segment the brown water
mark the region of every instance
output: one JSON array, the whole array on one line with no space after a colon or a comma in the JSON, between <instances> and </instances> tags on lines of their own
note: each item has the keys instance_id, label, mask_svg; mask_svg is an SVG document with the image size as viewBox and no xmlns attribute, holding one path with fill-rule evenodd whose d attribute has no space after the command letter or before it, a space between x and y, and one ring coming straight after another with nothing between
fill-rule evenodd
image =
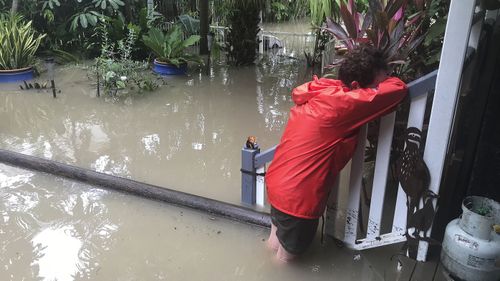
<instances>
[{"instance_id":1,"label":"brown water","mask_svg":"<svg viewBox=\"0 0 500 281\"><path fill-rule=\"evenodd\" d=\"M328 238L322 246L317 238L303 258L288 265L280 265L274 262L271 253L263 246L269 230L212 217L205 214L115 192L108 191L45 174L23 170L0 164L0 280L206 280L210 281L231 280L298 280L397 280L391 277L385 279L395 268L394 262L389 261L390 257L381 250L368 250L359 255L338 247Z\"/></svg>"},{"instance_id":2,"label":"brown water","mask_svg":"<svg viewBox=\"0 0 500 281\"><path fill-rule=\"evenodd\" d=\"M291 103L289 90L306 77L301 73L302 65L295 60L278 62L275 58L258 66L236 69L216 65L209 76L193 73L185 77L168 78L166 85L156 92L115 98L98 98L85 70L80 67L68 66L57 69L56 82L61 91L55 100L48 91L19 91L16 84L1 85L0 100L0 147L204 196L234 203L240 203L240 151L248 135L256 135L262 147L266 148L278 143ZM365 251L361 255L337 247L329 238L322 246L318 237L304 257L297 262L286 266L276 264L264 244L269 230L231 221L149 200L104 190L42 173L28 171L0 164L0 280L293 280L383 280L388 270L396 268L389 260L394 249Z\"/></svg>"},{"instance_id":3,"label":"brown water","mask_svg":"<svg viewBox=\"0 0 500 281\"><path fill-rule=\"evenodd\" d=\"M234 203L240 203L240 173L241 149L249 135L256 135L260 146L267 149L279 141L291 104L290 91L305 75L298 73L304 68L298 60L276 61L284 58L275 57L273 61L265 61L258 66L237 69L225 66L216 66L209 76L194 71L191 75L166 79L166 84L155 92L116 98L97 98L95 88L87 77L87 71L80 67L68 66L60 68L56 74L56 82L61 91L55 100L48 91L16 91L17 85L0 85L0 135L0 148L38 156L132 179Z\"/></svg>"}]
</instances>

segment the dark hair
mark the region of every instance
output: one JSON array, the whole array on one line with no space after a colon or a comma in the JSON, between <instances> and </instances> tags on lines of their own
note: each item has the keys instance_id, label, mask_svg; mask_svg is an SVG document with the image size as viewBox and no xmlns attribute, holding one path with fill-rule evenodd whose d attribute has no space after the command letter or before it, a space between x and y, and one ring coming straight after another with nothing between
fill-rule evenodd
<instances>
[{"instance_id":1,"label":"dark hair","mask_svg":"<svg viewBox=\"0 0 500 281\"><path fill-rule=\"evenodd\" d=\"M387 70L389 69L386 58L383 52L371 46L362 46L348 53L339 68L338 77L345 85L350 87L352 81L357 81L362 88L366 87L373 82L377 73L381 70Z\"/></svg>"}]
</instances>

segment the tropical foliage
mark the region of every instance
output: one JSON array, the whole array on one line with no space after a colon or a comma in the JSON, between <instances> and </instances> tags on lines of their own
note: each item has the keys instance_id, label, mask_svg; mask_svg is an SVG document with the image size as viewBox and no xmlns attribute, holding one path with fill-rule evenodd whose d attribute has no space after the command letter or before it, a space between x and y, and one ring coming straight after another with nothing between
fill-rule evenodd
<instances>
[{"instance_id":1,"label":"tropical foliage","mask_svg":"<svg viewBox=\"0 0 500 281\"><path fill-rule=\"evenodd\" d=\"M403 65L398 68L399 74L408 70L404 65L408 63L417 48L425 42L425 46L430 46L434 39L444 33L444 19L432 19L437 14L436 9L432 9L432 4L440 1L420 0L414 0L411 6L408 0L389 0L385 1L375 0L369 0L369 10L364 14L359 12L353 0L346 2L341 0L339 5L340 19L327 18L323 30L329 32L349 50L355 48L361 44L370 44L384 51L391 64ZM435 49L439 50L440 46L434 45ZM337 60L333 65L337 64L342 60Z\"/></svg>"},{"instance_id":2,"label":"tropical foliage","mask_svg":"<svg viewBox=\"0 0 500 281\"><path fill-rule=\"evenodd\" d=\"M20 16L12 14L0 17L0 70L7 70L18 69L33 66L35 58L34 55L39 47L41 42L45 35L38 35L33 28L31 21L26 21Z\"/></svg>"},{"instance_id":3,"label":"tropical foliage","mask_svg":"<svg viewBox=\"0 0 500 281\"><path fill-rule=\"evenodd\" d=\"M331 18L338 19L339 17L338 10L339 12L338 4L336 0L309 0L309 4L311 23L314 27L319 27L324 22L326 18Z\"/></svg>"},{"instance_id":4,"label":"tropical foliage","mask_svg":"<svg viewBox=\"0 0 500 281\"><path fill-rule=\"evenodd\" d=\"M409 58L409 62L401 66L401 73L410 78L415 77L419 77L435 69L439 66L439 60L441 52L448 12L450 2L446 0L423 1L414 1L414 6L409 6L408 12L409 16L417 14L421 19L422 23L422 28L421 33L426 34L424 41L418 46L414 52L410 53Z\"/></svg>"},{"instance_id":5,"label":"tropical foliage","mask_svg":"<svg viewBox=\"0 0 500 281\"><path fill-rule=\"evenodd\" d=\"M261 6L261 1L243 0L245 1L233 1L233 9L229 19L229 31L227 39L227 44L226 48L228 59L236 65L246 65L253 64L256 58L259 41L257 37L260 30L259 24L260 20L259 14Z\"/></svg>"},{"instance_id":6,"label":"tropical foliage","mask_svg":"<svg viewBox=\"0 0 500 281\"><path fill-rule=\"evenodd\" d=\"M151 91L157 88L160 85L148 70L148 62L136 61L132 59L132 52L137 39L136 31L132 28L129 28L126 38L115 43L109 41L107 30L104 25L97 29L101 37L101 55L96 60L95 64L92 68L91 77L98 77L98 86L102 88L107 95L116 96L118 92L125 93L131 91L140 93L144 90Z\"/></svg>"},{"instance_id":7,"label":"tropical foliage","mask_svg":"<svg viewBox=\"0 0 500 281\"><path fill-rule=\"evenodd\" d=\"M107 23L111 23L110 19L118 19L126 23L131 23L138 24L140 11L146 5L145 1L119 0L35 0L23 1L17 0L18 6L17 13L22 15L27 20L33 22L33 25L39 32L47 34L40 47L43 52L54 52L61 55L65 50L82 57L94 57L99 55L99 39L94 30L103 19L107 19ZM14 5L14 1L6 1L7 7L0 9L4 11L9 10L10 4ZM122 38L125 37L126 31Z\"/></svg>"},{"instance_id":8,"label":"tropical foliage","mask_svg":"<svg viewBox=\"0 0 500 281\"><path fill-rule=\"evenodd\" d=\"M229 34L224 34L227 43L224 47L230 62L239 65L252 64L257 56L259 12L262 11L264 21L283 21L305 18L309 18L317 38L313 50L305 55L310 65L319 65L326 43L331 43L332 35L342 42L348 49L362 42L371 43L386 51L395 63L407 62L397 67L398 71L417 76L436 67L439 58L449 0L209 0L211 23L230 27ZM125 40L131 27L138 39L132 48L132 59L137 60L145 60L150 53L143 51L149 48L142 39L149 36L149 29L154 26L160 30L169 30L173 23L180 20L184 29L184 34L197 34L199 29L198 4L197 0L153 0L156 12L151 15L147 14L146 5L153 1L121 0L0 0L0 13L9 13L14 5L27 22L31 22L38 32L47 35L40 43L39 52L56 56L60 60L71 60L77 58L95 58L101 55L101 45L97 30L104 23L111 43ZM165 57L169 50L161 44L154 47L160 53L165 51Z\"/></svg>"},{"instance_id":9,"label":"tropical foliage","mask_svg":"<svg viewBox=\"0 0 500 281\"><path fill-rule=\"evenodd\" d=\"M363 15L357 11L356 5L350 0L347 5L344 1L340 1L340 14L345 28L338 22L328 18L324 29L330 32L350 50L357 47L361 44L368 43L380 49L385 51L389 60L394 63L400 62L404 58L422 42L425 37L420 32L421 26L419 20L405 21L403 16L404 10L403 4L407 1L391 0L387 1L385 5L376 0L370 1L370 8L367 13Z\"/></svg>"},{"instance_id":10,"label":"tropical foliage","mask_svg":"<svg viewBox=\"0 0 500 281\"><path fill-rule=\"evenodd\" d=\"M304 52L308 66L312 67L314 72L319 68L317 66L321 64L322 54L325 49L325 45L330 39L329 34L320 28L327 18L333 17L334 19L338 19L338 10L339 12L338 4L336 0L309 0L309 5L310 18L312 27L316 34L314 48L312 52Z\"/></svg>"},{"instance_id":11,"label":"tropical foliage","mask_svg":"<svg viewBox=\"0 0 500 281\"><path fill-rule=\"evenodd\" d=\"M184 40L182 29L177 25L175 25L166 33L157 28L151 28L148 33L149 34L143 36L143 41L145 45L151 49L156 56L157 61L178 66L189 62L202 63L202 61L200 57L194 54L190 54L186 49L200 40L200 35L192 35Z\"/></svg>"}]
</instances>

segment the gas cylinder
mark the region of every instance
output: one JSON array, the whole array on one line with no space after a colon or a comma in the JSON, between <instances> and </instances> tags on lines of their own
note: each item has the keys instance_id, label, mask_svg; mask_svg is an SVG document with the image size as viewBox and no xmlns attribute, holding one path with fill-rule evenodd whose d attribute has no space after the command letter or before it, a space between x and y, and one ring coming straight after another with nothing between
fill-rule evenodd
<instances>
[{"instance_id":1,"label":"gas cylinder","mask_svg":"<svg viewBox=\"0 0 500 281\"><path fill-rule=\"evenodd\" d=\"M458 280L471 281L500 281L500 275L500 204L493 200L484 197L474 196L464 198L462 205L463 212L461 217L451 221L446 228L445 235L442 246L441 259L442 264L449 273Z\"/></svg>"}]
</instances>

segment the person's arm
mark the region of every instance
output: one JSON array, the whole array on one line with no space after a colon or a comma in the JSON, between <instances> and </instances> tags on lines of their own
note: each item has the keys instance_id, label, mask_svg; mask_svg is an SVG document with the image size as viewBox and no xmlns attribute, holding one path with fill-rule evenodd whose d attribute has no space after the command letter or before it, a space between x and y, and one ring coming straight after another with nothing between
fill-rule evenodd
<instances>
[{"instance_id":1,"label":"person's arm","mask_svg":"<svg viewBox=\"0 0 500 281\"><path fill-rule=\"evenodd\" d=\"M346 130L352 130L361 127L362 125L390 112L404 99L407 93L406 83L395 77L390 77L379 84L377 88L373 89L360 88L345 93L341 100L342 104L343 102L341 116L339 125L346 126Z\"/></svg>"}]
</instances>

